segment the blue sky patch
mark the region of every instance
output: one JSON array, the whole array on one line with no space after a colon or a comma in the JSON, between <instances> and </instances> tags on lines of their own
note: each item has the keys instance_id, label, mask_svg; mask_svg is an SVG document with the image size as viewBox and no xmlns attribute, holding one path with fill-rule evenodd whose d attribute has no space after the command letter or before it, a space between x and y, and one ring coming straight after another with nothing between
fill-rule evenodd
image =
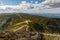
<instances>
[{"instance_id":1,"label":"blue sky patch","mask_svg":"<svg viewBox=\"0 0 60 40\"><path fill-rule=\"evenodd\" d=\"M33 1L34 4L36 2L34 1L38 1L38 3L40 3L44 1L44 0L0 0L0 3L6 5L17 5L21 3L23 1L29 2Z\"/></svg>"}]
</instances>

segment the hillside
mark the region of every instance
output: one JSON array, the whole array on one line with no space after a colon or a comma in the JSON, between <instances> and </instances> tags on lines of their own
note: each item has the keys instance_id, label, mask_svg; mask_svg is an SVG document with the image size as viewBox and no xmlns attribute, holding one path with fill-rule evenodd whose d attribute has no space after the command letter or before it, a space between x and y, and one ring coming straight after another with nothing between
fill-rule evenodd
<instances>
[{"instance_id":1,"label":"hillside","mask_svg":"<svg viewBox=\"0 0 60 40\"><path fill-rule=\"evenodd\" d=\"M26 29L27 27L27 30L32 31L37 31L47 33L60 33L60 18L51 18L39 16L32 15L23 13L15 13L11 14L1 14L0 17L0 30L7 31L11 31L18 30L18 28L22 27L24 28L21 29ZM26 25L28 26L24 27L22 26ZM24 21L27 21L29 22L28 23L26 22ZM30 22L28 20L32 21ZM19 28L19 30L20 30L20 29Z\"/></svg>"}]
</instances>

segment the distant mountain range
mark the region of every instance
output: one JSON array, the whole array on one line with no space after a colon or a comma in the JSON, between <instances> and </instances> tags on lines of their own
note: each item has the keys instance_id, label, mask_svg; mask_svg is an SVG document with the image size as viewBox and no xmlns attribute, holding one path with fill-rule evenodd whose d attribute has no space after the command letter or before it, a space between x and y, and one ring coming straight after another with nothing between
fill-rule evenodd
<instances>
[{"instance_id":1,"label":"distant mountain range","mask_svg":"<svg viewBox=\"0 0 60 40\"><path fill-rule=\"evenodd\" d=\"M30 14L38 16L41 16L53 18L60 18L60 13L55 13L57 14L53 13L30 13Z\"/></svg>"},{"instance_id":2,"label":"distant mountain range","mask_svg":"<svg viewBox=\"0 0 60 40\"><path fill-rule=\"evenodd\" d=\"M24 14L28 14L38 16L40 16L52 18L60 18L60 13L24 13L23 11ZM19 14L15 12L12 13L6 13L8 14L4 13L0 13L2 15L3 15L6 14L4 15L11 14L16 14L14 13ZM3 9L3 11L4 11L4 10ZM8 10L8 12L9 12L9 11ZM21 12L21 13L22 13L23 12Z\"/></svg>"}]
</instances>

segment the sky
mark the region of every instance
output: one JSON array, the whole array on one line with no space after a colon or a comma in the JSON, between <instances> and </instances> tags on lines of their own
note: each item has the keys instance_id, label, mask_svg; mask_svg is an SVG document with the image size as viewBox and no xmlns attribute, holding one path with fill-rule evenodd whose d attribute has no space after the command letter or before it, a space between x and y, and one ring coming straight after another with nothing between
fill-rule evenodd
<instances>
[{"instance_id":1,"label":"sky","mask_svg":"<svg viewBox=\"0 0 60 40\"><path fill-rule=\"evenodd\" d=\"M0 0L0 3L2 3L6 5L16 5L22 1L19 0L15 1L17 0Z\"/></svg>"},{"instance_id":2,"label":"sky","mask_svg":"<svg viewBox=\"0 0 60 40\"><path fill-rule=\"evenodd\" d=\"M60 13L59 9L60 11L60 0L55 1L57 0L0 0L0 13L11 13L15 12L18 13L22 12L26 13L24 12L31 13L29 12L33 13L37 13L35 12L40 13Z\"/></svg>"},{"instance_id":3,"label":"sky","mask_svg":"<svg viewBox=\"0 0 60 40\"><path fill-rule=\"evenodd\" d=\"M37 2L40 3L45 0L0 0L0 3L2 3L6 5L17 5L21 3L23 1L29 2L33 1L34 4L35 1L39 1Z\"/></svg>"}]
</instances>

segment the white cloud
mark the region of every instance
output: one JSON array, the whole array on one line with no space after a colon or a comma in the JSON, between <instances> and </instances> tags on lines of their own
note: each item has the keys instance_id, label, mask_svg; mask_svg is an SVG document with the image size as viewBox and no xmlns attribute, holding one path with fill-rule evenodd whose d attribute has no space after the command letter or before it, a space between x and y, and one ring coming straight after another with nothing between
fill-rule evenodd
<instances>
[{"instance_id":1,"label":"white cloud","mask_svg":"<svg viewBox=\"0 0 60 40\"><path fill-rule=\"evenodd\" d=\"M51 5L57 3L59 3L60 1L60 0L44 0L46 1L42 2L42 4L47 5Z\"/></svg>"},{"instance_id":2,"label":"white cloud","mask_svg":"<svg viewBox=\"0 0 60 40\"><path fill-rule=\"evenodd\" d=\"M25 2L27 1L22 1L22 2L19 6L20 8L25 10L29 8L30 7L30 3Z\"/></svg>"},{"instance_id":3,"label":"white cloud","mask_svg":"<svg viewBox=\"0 0 60 40\"><path fill-rule=\"evenodd\" d=\"M40 4L45 6L48 5L53 8L55 8L60 7L59 4L60 6L60 0L46 0Z\"/></svg>"},{"instance_id":4,"label":"white cloud","mask_svg":"<svg viewBox=\"0 0 60 40\"><path fill-rule=\"evenodd\" d=\"M31 3L27 3L26 1L22 1L22 3L18 5L14 6L6 5L0 5L0 13L4 13L2 12L6 13L10 13L17 12L17 13L22 12L27 12L27 13L31 12L44 13L49 13L47 12L52 13L50 12L55 13L59 13L60 11L59 12L60 8L60 7L56 9L57 8L52 8L55 7L55 4L60 2L60 0L46 0L43 2L38 4L37 0L34 5L33 3L32 5L32 1Z\"/></svg>"}]
</instances>

